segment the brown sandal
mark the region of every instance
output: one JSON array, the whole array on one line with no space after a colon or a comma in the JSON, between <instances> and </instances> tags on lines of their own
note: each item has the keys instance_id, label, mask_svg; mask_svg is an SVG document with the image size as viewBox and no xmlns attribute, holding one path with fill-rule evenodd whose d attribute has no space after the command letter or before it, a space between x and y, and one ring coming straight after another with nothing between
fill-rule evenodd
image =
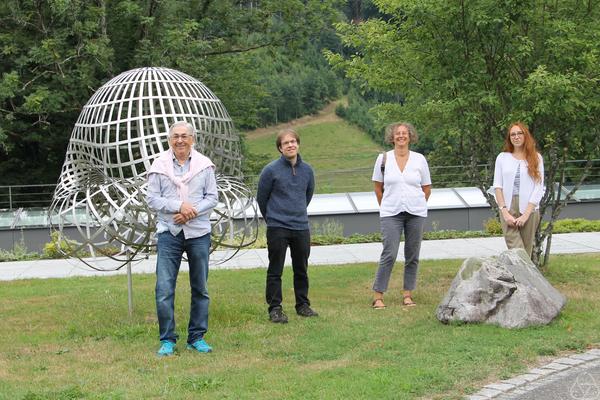
<instances>
[{"instance_id":1,"label":"brown sandal","mask_svg":"<svg viewBox=\"0 0 600 400\"><path fill-rule=\"evenodd\" d=\"M412 295L405 295L403 298L403 305L407 307L412 307L416 306L416 304L413 300L411 296Z\"/></svg>"},{"instance_id":2,"label":"brown sandal","mask_svg":"<svg viewBox=\"0 0 600 400\"><path fill-rule=\"evenodd\" d=\"M383 299L374 299L372 303L372 308L376 310L386 309L386 305L383 303ZM379 305L378 303L379 301Z\"/></svg>"}]
</instances>

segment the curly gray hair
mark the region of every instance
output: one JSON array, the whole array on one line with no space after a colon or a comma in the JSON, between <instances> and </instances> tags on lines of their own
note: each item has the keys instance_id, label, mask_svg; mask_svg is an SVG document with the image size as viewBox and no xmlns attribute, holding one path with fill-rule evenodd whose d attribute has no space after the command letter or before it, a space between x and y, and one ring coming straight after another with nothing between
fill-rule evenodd
<instances>
[{"instance_id":1,"label":"curly gray hair","mask_svg":"<svg viewBox=\"0 0 600 400\"><path fill-rule=\"evenodd\" d=\"M396 129L403 126L408 129L409 135L410 143L417 143L419 138L417 132L415 128L411 123L405 122L395 122L388 125L385 129L385 142L389 144L393 144L393 136Z\"/></svg>"}]
</instances>

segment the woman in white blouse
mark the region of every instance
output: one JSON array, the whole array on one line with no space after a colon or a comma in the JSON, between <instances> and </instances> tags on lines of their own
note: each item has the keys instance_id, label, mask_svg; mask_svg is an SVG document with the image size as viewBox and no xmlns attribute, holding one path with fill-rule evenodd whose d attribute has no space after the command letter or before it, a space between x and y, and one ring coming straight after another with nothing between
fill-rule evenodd
<instances>
[{"instance_id":1,"label":"woman in white blouse","mask_svg":"<svg viewBox=\"0 0 600 400\"><path fill-rule=\"evenodd\" d=\"M543 178L544 172L542 156L536 151L536 142L525 124L517 122L510 125L506 135L503 151L496 157L493 187L495 188L496 201L500 209L500 218L505 239L508 248L524 248L531 258L535 232L540 221L539 204L544 192L544 183Z\"/></svg>"},{"instance_id":2,"label":"woman in white blouse","mask_svg":"<svg viewBox=\"0 0 600 400\"><path fill-rule=\"evenodd\" d=\"M427 161L422 154L409 150L410 143L415 143L419 138L412 124L401 122L391 124L385 130L385 141L394 145L394 149L378 156L373 171L374 190L380 207L380 219L383 247L373 286L374 296L372 307L376 309L384 309L383 296L388 287L389 280L398 253L401 235L405 234L404 255L405 260L403 290L403 306L415 306L411 293L415 288L424 223L427 216L427 201L431 192L431 180Z\"/></svg>"}]
</instances>

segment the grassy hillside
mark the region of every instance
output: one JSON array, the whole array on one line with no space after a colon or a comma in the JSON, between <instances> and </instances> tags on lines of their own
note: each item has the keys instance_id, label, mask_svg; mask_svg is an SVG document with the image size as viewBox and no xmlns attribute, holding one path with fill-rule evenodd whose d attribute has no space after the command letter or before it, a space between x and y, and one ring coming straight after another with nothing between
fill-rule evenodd
<instances>
[{"instance_id":1,"label":"grassy hillside","mask_svg":"<svg viewBox=\"0 0 600 400\"><path fill-rule=\"evenodd\" d=\"M377 155L383 148L375 144L359 129L339 119L326 118L323 122L313 121L309 124L294 127L301 137L300 153L304 160L311 164L315 171L317 189L317 193L330 193L354 191L368 191L372 190L371 178L373 165ZM267 154L270 160L280 156L274 144L276 131L257 134L248 133L246 139L249 151L253 154Z\"/></svg>"}]
</instances>

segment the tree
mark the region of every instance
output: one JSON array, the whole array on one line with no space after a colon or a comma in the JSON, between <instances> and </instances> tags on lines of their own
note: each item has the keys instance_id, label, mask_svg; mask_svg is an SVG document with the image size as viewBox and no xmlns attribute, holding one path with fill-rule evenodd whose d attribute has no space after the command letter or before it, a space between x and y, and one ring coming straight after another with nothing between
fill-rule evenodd
<instances>
[{"instance_id":1,"label":"tree","mask_svg":"<svg viewBox=\"0 0 600 400\"><path fill-rule=\"evenodd\" d=\"M2 54L0 61L0 172L4 184L15 184L48 182L47 170L56 178L63 161L68 138L82 106L95 88L99 86L111 68L112 53L107 38L102 31L102 4L89 4L79 1L41 1L5 1L0 4L0 47Z\"/></svg>"},{"instance_id":2,"label":"tree","mask_svg":"<svg viewBox=\"0 0 600 400\"><path fill-rule=\"evenodd\" d=\"M147 66L172 67L197 78L207 85L225 104L236 124L247 127L258 126L269 88L262 87L259 65L253 55L261 50L265 56L283 49L290 54L296 49L300 50L311 38L317 36L339 16L336 6L340 0L218 0L185 0L173 1L151 0L7 0L0 3L0 94L0 172L3 184L47 183L57 180L73 126L83 106L97 88L114 76L129 69Z\"/></svg>"},{"instance_id":3,"label":"tree","mask_svg":"<svg viewBox=\"0 0 600 400\"><path fill-rule=\"evenodd\" d=\"M336 6L339 0L289 0L285 1L273 0L250 1L246 0L192 1L162 2L153 12L160 15L160 20L146 13L147 6L132 11L136 17L129 16L142 27L149 24L153 27L134 44L133 66L156 65L168 66L185 72L199 79L219 96L238 125L252 129L260 124L258 116L263 110L263 100L270 95L262 84L263 79L260 73L264 64L277 57L272 53L283 52L290 58L301 53L310 39L317 37L323 29L330 26L339 16Z\"/></svg>"},{"instance_id":4,"label":"tree","mask_svg":"<svg viewBox=\"0 0 600 400\"><path fill-rule=\"evenodd\" d=\"M435 136L438 147L429 157L437 162L461 163L492 204L494 200L486 191L492 180L490 169L480 167L493 165L509 123L520 119L528 123L546 161L546 194L540 207L550 218L547 228L537 230L533 261L542 266L547 264L553 224L565 204L589 173L592 159L599 156L600 79L600 4L577 0L554 2L539 0L455 0L442 2L435 0L374 0L385 19L371 19L361 24L337 24L338 31L351 56L327 52L330 63L343 71L361 89L403 93L405 104L383 103L373 108L372 113L381 121L414 120L426 134ZM568 195L561 198L558 194L565 181L567 159L589 160L583 172L575 181ZM546 240L546 255L542 256L542 244Z\"/></svg>"}]
</instances>

